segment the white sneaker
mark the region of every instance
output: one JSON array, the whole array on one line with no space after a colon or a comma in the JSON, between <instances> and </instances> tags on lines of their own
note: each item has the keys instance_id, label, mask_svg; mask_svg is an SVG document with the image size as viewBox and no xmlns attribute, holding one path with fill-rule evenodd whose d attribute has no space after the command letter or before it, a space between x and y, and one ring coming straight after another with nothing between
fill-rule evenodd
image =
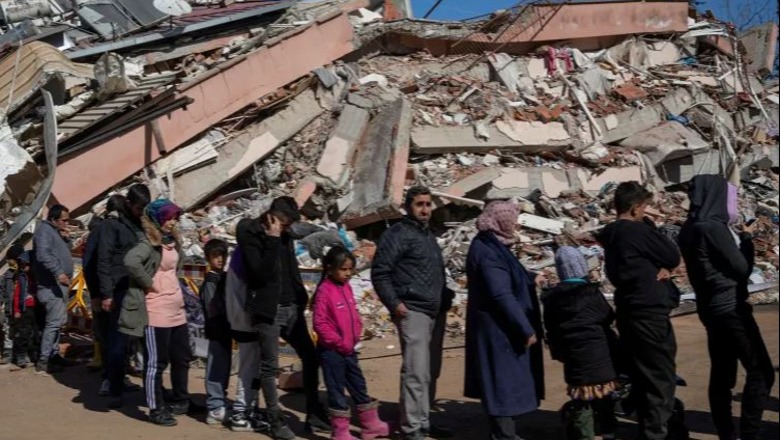
<instances>
[{"instance_id":1,"label":"white sneaker","mask_svg":"<svg viewBox=\"0 0 780 440\"><path fill-rule=\"evenodd\" d=\"M110 394L110 384L109 380L105 379L104 379L101 384L98 395L103 397L111 395Z\"/></svg>"},{"instance_id":2,"label":"white sneaker","mask_svg":"<svg viewBox=\"0 0 780 440\"><path fill-rule=\"evenodd\" d=\"M208 411L206 419L206 423L209 425L220 425L224 423L226 418L226 411L224 407Z\"/></svg>"}]
</instances>

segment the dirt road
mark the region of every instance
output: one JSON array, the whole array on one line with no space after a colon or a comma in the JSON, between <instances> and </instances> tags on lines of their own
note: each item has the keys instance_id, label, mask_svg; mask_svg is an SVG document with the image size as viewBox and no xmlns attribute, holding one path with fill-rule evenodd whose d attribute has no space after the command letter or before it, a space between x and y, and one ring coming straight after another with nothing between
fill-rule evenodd
<instances>
[{"instance_id":1,"label":"dirt road","mask_svg":"<svg viewBox=\"0 0 780 440\"><path fill-rule=\"evenodd\" d=\"M207 427L201 418L182 417L178 426L173 428L161 428L145 422L142 393L131 394L123 411L108 411L105 399L97 396L98 374L88 372L84 366L75 366L65 373L51 377L37 376L32 370L12 371L7 367L0 368L0 440L82 439L115 440L174 438L196 440L267 438L259 434L237 434L223 428ZM673 319L679 346L678 362L679 372L688 382L688 387L679 389L678 396L687 404L687 420L695 439L707 440L716 439L709 414L706 393L709 365L703 328L694 314ZM443 376L440 381L439 392L440 401L433 420L457 430L459 440L480 440L485 438L486 422L478 402L462 398L464 352L458 341L448 341L450 348L446 350ZM396 340L373 340L364 352L362 365L369 382L369 391L383 403L382 412L389 419L397 415L398 381L400 360ZM561 365L548 359L546 363L547 398L539 412L521 418L519 435L527 440L549 440L563 438L557 410L565 401ZM775 366L778 362L778 306L757 308L756 314ZM776 383L764 417L764 439L778 439L778 387ZM292 427L298 433L303 433L300 418L304 400L300 394L284 395L283 402L289 412ZM190 387L196 400L203 402L203 370L192 370ZM618 438L631 439L634 433L631 421L623 421ZM327 437L301 436L307 439L323 439Z\"/></svg>"}]
</instances>

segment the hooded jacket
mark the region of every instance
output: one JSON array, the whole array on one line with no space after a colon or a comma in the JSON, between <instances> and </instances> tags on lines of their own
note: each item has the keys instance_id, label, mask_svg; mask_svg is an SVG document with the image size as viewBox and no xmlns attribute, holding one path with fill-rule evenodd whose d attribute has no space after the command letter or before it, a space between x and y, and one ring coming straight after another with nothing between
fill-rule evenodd
<instances>
[{"instance_id":1,"label":"hooded jacket","mask_svg":"<svg viewBox=\"0 0 780 440\"><path fill-rule=\"evenodd\" d=\"M119 331L130 336L143 337L145 327L149 324L149 319L146 304L146 293L153 285L153 279L160 266L162 258L162 234L145 215L141 220L142 230L138 232L137 244L124 254L123 263L128 275L128 291L122 303L118 323ZM179 238L176 234L176 251L182 256ZM179 258L178 263L180 269L184 258Z\"/></svg>"},{"instance_id":2,"label":"hooded jacket","mask_svg":"<svg viewBox=\"0 0 780 440\"><path fill-rule=\"evenodd\" d=\"M658 281L657 276L661 269L674 270L680 263L680 255L677 245L660 232L650 221L617 220L604 228L597 238L605 249L605 267L607 276L616 289L615 294L616 313L620 316L653 317L667 317L676 305L670 295L670 281Z\"/></svg>"},{"instance_id":3,"label":"hooded jacket","mask_svg":"<svg viewBox=\"0 0 780 440\"><path fill-rule=\"evenodd\" d=\"M293 246L293 239L286 233L279 237L273 237L266 234L260 221L256 219L243 219L236 226L236 236L239 247L236 251L242 253L241 257L246 270L245 277L247 292L245 307L252 316L253 323L274 322L282 294L283 282L292 283L292 289L295 302L298 306L305 307L308 302L308 295L303 284ZM282 274L283 267L290 271L286 274ZM287 258L286 263L282 264L281 258Z\"/></svg>"},{"instance_id":4,"label":"hooded jacket","mask_svg":"<svg viewBox=\"0 0 780 440\"><path fill-rule=\"evenodd\" d=\"M748 296L747 284L754 265L754 247L751 234L740 234L739 246L728 226L729 216L727 207L728 197L728 182L723 177L715 175L701 175L693 178L689 191L690 203L689 216L680 233L679 239L689 278L697 297L697 308L700 315L716 316L734 310L740 302L744 302Z\"/></svg>"},{"instance_id":5,"label":"hooded jacket","mask_svg":"<svg viewBox=\"0 0 780 440\"><path fill-rule=\"evenodd\" d=\"M371 277L377 293L382 302L392 314L401 302L410 310L423 313L431 316L438 316L441 312L449 309L454 293L447 288L442 253L433 233L419 222L409 217L403 219L384 232L380 240L372 267Z\"/></svg>"},{"instance_id":6,"label":"hooded jacket","mask_svg":"<svg viewBox=\"0 0 780 440\"><path fill-rule=\"evenodd\" d=\"M313 327L318 337L317 344L323 348L335 351L344 356L352 355L362 333L362 325L352 289L349 284L338 285L326 277L318 287L313 306Z\"/></svg>"}]
</instances>

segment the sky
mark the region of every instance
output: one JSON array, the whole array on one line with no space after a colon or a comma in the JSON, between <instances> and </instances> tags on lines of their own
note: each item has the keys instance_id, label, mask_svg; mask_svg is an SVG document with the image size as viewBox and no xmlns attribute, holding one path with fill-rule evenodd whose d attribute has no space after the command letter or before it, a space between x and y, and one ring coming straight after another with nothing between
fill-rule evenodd
<instances>
[{"instance_id":1,"label":"sky","mask_svg":"<svg viewBox=\"0 0 780 440\"><path fill-rule=\"evenodd\" d=\"M778 0L700 0L699 10L711 9L720 19L736 22L750 20L753 25L772 20L778 22ZM441 20L460 20L470 18L489 13L498 9L507 8L519 3L519 0L442 0L442 2L429 18ZM430 8L437 0L411 0L415 17L422 18Z\"/></svg>"}]
</instances>

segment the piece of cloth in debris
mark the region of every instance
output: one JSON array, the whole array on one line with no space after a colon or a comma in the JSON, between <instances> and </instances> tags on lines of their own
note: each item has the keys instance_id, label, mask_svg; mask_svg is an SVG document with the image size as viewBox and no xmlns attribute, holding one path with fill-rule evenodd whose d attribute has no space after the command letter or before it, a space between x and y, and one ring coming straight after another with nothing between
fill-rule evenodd
<instances>
[{"instance_id":1,"label":"piece of cloth in debris","mask_svg":"<svg viewBox=\"0 0 780 440\"><path fill-rule=\"evenodd\" d=\"M476 226L479 231L489 231L494 233L500 242L506 245L512 244L515 240L514 232L519 214L519 209L517 205L511 202L505 201L497 201L488 204L483 212L477 220Z\"/></svg>"},{"instance_id":2,"label":"piece of cloth in debris","mask_svg":"<svg viewBox=\"0 0 780 440\"><path fill-rule=\"evenodd\" d=\"M555 253L555 263L557 272L560 280L586 279L589 272L588 264L583 256L576 248L569 246L563 246Z\"/></svg>"},{"instance_id":3,"label":"piece of cloth in debris","mask_svg":"<svg viewBox=\"0 0 780 440\"><path fill-rule=\"evenodd\" d=\"M149 204L146 209L146 214L152 222L163 234L163 244L171 244L174 240L173 235L164 231L162 227L164 224L171 220L178 219L183 213L182 209L168 199L158 199Z\"/></svg>"}]
</instances>

